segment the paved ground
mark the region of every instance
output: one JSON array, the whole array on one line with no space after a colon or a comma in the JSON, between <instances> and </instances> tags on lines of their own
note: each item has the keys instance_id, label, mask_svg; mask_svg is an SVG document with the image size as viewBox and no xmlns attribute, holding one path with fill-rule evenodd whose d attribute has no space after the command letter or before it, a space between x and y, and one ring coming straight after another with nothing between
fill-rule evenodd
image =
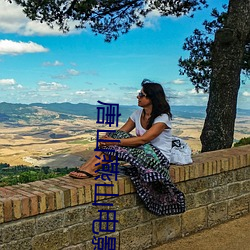
<instances>
[{"instance_id":1,"label":"paved ground","mask_svg":"<svg viewBox=\"0 0 250 250\"><path fill-rule=\"evenodd\" d=\"M181 239L170 242L164 245L159 247L153 248L153 250L250 250L250 214L245 216L238 219L233 220L210 229L205 230L203 231Z\"/></svg>"}]
</instances>

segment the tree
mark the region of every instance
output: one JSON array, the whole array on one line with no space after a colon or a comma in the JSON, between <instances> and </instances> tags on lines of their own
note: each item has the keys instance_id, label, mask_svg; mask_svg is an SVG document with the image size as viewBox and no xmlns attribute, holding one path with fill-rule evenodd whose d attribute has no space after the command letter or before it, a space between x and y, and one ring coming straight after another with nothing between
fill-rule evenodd
<instances>
[{"instance_id":1,"label":"tree","mask_svg":"<svg viewBox=\"0 0 250 250\"><path fill-rule=\"evenodd\" d=\"M190 37L186 38L183 47L183 49L190 52L188 59L179 58L180 74L182 75L186 74L190 79L192 83L197 91L202 90L205 92L209 92L209 86L211 78L212 67L211 62L212 53L212 49L214 42L214 35L218 30L223 28L227 17L227 5L222 6L226 10L221 13L218 12L217 9L213 9L211 15L213 18L212 22L206 20L203 22L204 30L195 29L193 33ZM241 67L241 71L242 75L246 79L250 78L250 37L249 37L245 46L244 56ZM245 80L240 81L244 84Z\"/></svg>"},{"instance_id":2,"label":"tree","mask_svg":"<svg viewBox=\"0 0 250 250\"><path fill-rule=\"evenodd\" d=\"M201 136L200 138L202 143L202 152L231 147L233 142L234 129L236 114L237 101L240 84L240 77L246 44L249 40L250 32L250 0L230 0L227 15L224 26L216 32L214 43L212 47L212 69L210 86L209 91L209 98L206 112L207 114Z\"/></svg>"},{"instance_id":3,"label":"tree","mask_svg":"<svg viewBox=\"0 0 250 250\"><path fill-rule=\"evenodd\" d=\"M207 109L207 116L201 137L202 145L202 151L207 151L231 147L233 140L233 135L236 111L232 114L236 110L237 100L239 82L239 75L237 82L230 77L234 74L240 74L240 72L248 78L250 74L250 31L249 20L241 19L241 25L239 22L232 27L230 22L236 21L235 16L233 18L231 12L231 20L228 20L229 11L220 13L215 8L211 15L216 19L210 22L204 21L205 32L197 29L193 31L193 35L186 39L183 49L190 51L189 59L184 59L180 58L179 64L182 68L180 71L181 74L187 74L197 91L201 89L205 92L210 92L210 97ZM243 51L239 54L231 48L237 45L231 33L232 31L237 32L236 39L242 31L239 26L245 26L245 36L242 41ZM228 68L223 67L216 69L221 71L215 75L216 72L214 66L216 58L216 50L220 52L219 56L225 55L221 59ZM237 71L233 71L232 64L236 67L234 60L238 59ZM245 9L245 16L250 15L250 10ZM220 35L214 42L213 38L214 34ZM210 82L215 87L210 90ZM231 53L236 53L233 60ZM218 42L223 49L218 48ZM220 39L224 40L221 42L217 41ZM216 65L219 67L221 61ZM224 6L225 11L228 6ZM223 76L227 76L226 80ZM211 81L213 76L213 83ZM228 70L226 74L226 69Z\"/></svg>"},{"instance_id":4,"label":"tree","mask_svg":"<svg viewBox=\"0 0 250 250\"><path fill-rule=\"evenodd\" d=\"M212 67L211 62L211 50L213 43L215 33L218 29L222 28L226 18L226 12L219 13L216 9L213 9L211 15L213 18L213 20L209 22L206 20L203 22L204 30L195 29L190 37L186 38L183 47L184 51L189 51L189 56L186 60L181 57L179 58L180 74L182 75L186 74L194 86L197 92L201 90L206 93L210 92L209 91L209 86L211 78ZM225 11L228 6L224 5L223 7Z\"/></svg>"},{"instance_id":5,"label":"tree","mask_svg":"<svg viewBox=\"0 0 250 250\"><path fill-rule=\"evenodd\" d=\"M202 151L208 151L231 147L233 140L234 127L236 114L237 97L240 83L240 77L241 67L244 56L246 42L249 38L250 16L250 0L229 0L229 6L225 23L216 33L211 52L211 80L209 83L209 97L207 109L207 114L201 136L202 147ZM157 10L163 16L174 15L176 16L185 15L207 6L207 0L165 0L161 1L155 0L126 0L122 1L114 0L40 0L12 0L23 7L25 13L30 19L45 22L52 27L56 23L66 33L69 29L68 21L72 20L78 22L77 28L85 28L88 24L95 34L104 34L106 42L119 37L119 35L128 32L133 24L143 28L143 19L150 11Z\"/></svg>"}]
</instances>

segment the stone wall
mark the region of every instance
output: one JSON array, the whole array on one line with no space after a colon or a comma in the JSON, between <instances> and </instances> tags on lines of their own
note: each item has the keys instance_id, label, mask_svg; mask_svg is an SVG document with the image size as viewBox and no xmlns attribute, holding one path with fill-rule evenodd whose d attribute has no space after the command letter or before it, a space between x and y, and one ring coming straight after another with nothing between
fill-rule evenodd
<instances>
[{"instance_id":1,"label":"stone wall","mask_svg":"<svg viewBox=\"0 0 250 250\"><path fill-rule=\"evenodd\" d=\"M119 194L119 197L100 197L100 203L108 202L114 205L108 207L100 206L93 206L94 196L94 187L96 183L105 183L91 179L83 180L78 180L67 177L63 177L8 187L0 188L0 250L24 249L47 250L61 249L66 250L94 249L92 242L93 237L92 228L93 220L99 219L98 209L116 210L117 222L115 232L108 234L100 233L101 238L107 236L116 238L116 249L126 250L124 249L145 249L165 243L171 239L182 237L238 217L250 212L250 145L241 147L205 153L194 156L194 163L186 166L171 166L170 173L173 181L186 195L187 211L183 214L159 217L151 214L144 207L137 195L128 177L120 176L117 181L113 180L108 184L114 183L113 187L100 188L99 192L110 194ZM98 223L94 223L96 231Z\"/></svg>"}]
</instances>

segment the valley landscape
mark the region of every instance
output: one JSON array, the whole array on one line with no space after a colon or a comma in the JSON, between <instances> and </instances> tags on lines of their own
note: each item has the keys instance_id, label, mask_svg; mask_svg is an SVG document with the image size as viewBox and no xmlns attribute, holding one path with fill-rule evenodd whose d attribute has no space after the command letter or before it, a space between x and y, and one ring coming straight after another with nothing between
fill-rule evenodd
<instances>
[{"instance_id":1,"label":"valley landscape","mask_svg":"<svg viewBox=\"0 0 250 250\"><path fill-rule=\"evenodd\" d=\"M66 167L76 167L82 164L93 153L93 149L97 146L95 141L97 129L116 129L115 124L111 127L101 124L96 123L97 114L95 105L83 104L71 104L67 103L55 104L32 104L28 105L22 104L16 104L0 103L0 163L7 163L13 166L19 165L34 166L50 166L51 168ZM203 125L205 113L205 107L192 107L179 106L171 108L174 116L173 123L173 134L185 140L191 147L194 154L199 153L201 146L199 138ZM250 137L250 110L238 110L234 139L237 141L244 137ZM121 118L119 124L119 128L126 119L133 111L137 107L133 106L124 106L120 108Z\"/></svg>"}]
</instances>

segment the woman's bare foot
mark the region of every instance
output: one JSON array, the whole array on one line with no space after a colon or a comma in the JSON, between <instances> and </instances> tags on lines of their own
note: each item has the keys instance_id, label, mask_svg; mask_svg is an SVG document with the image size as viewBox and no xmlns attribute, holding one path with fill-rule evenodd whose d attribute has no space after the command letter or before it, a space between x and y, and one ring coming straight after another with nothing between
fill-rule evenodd
<instances>
[{"instance_id":1,"label":"woman's bare foot","mask_svg":"<svg viewBox=\"0 0 250 250\"><path fill-rule=\"evenodd\" d=\"M84 170L80 170L80 169L76 171L74 171L69 173L69 176L75 178L79 179L83 179L90 178L98 176L98 174L94 173L90 173Z\"/></svg>"},{"instance_id":2,"label":"woman's bare foot","mask_svg":"<svg viewBox=\"0 0 250 250\"><path fill-rule=\"evenodd\" d=\"M89 178L98 176L98 174L96 172L97 170L101 168L102 165L100 163L102 160L104 154L100 151L98 151L83 165L76 171L70 172L69 175L71 177L81 179Z\"/></svg>"}]
</instances>

